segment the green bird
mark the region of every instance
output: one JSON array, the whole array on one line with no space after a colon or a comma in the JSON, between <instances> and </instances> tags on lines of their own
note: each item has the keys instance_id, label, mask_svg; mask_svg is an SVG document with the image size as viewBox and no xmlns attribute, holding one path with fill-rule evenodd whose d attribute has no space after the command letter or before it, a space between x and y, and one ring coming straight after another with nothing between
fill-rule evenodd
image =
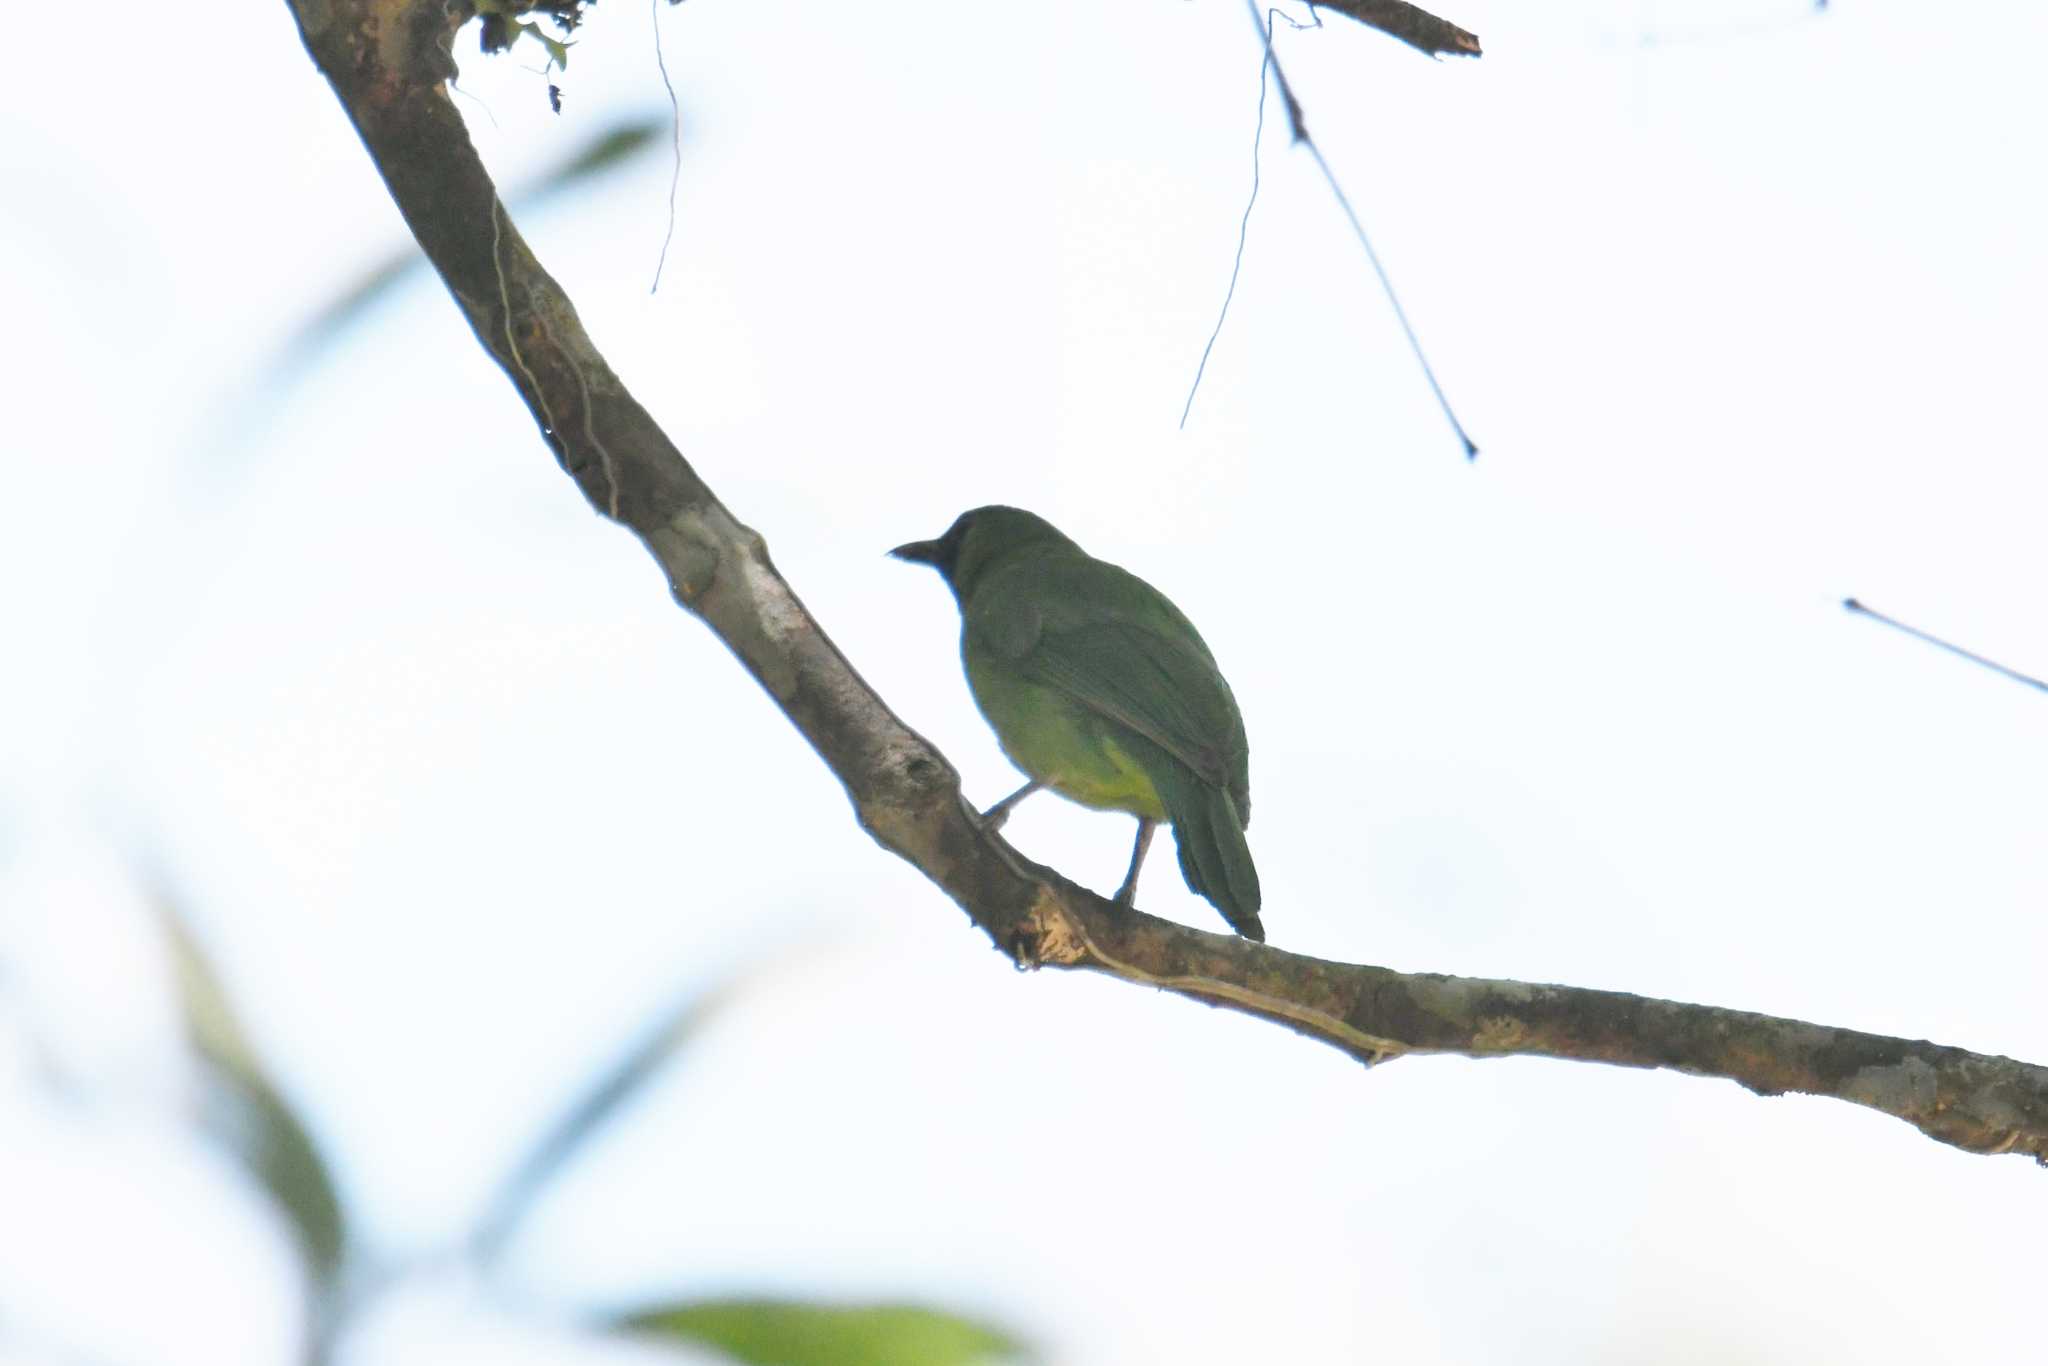
<instances>
[{"instance_id":1,"label":"green bird","mask_svg":"<svg viewBox=\"0 0 2048 1366\"><path fill-rule=\"evenodd\" d=\"M1244 832L1249 821L1248 744L1239 708L1210 651L1188 619L1158 590L1119 567L1092 557L1045 520L1020 509L992 505L965 512L939 539L898 546L891 555L935 567L951 587L962 615L962 654L972 694L1006 754L1031 780L982 815L997 828L1017 803L1046 786L1088 807L1132 813L1139 823L1129 871L1114 900L1131 905L1150 840L1162 820L1173 826L1185 883L1216 906L1238 934L1263 942L1258 878Z\"/></svg>"}]
</instances>

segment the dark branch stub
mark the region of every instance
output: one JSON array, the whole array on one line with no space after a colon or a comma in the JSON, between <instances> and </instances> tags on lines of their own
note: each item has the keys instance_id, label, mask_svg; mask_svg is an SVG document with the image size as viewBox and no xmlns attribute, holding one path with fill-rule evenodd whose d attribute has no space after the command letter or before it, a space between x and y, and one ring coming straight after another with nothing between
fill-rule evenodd
<instances>
[{"instance_id":1,"label":"dark branch stub","mask_svg":"<svg viewBox=\"0 0 2048 1366\"><path fill-rule=\"evenodd\" d=\"M1479 38L1474 34L1402 0L1317 0L1317 7L1339 13L1360 23L1377 29L1429 55L1478 56L1483 54Z\"/></svg>"}]
</instances>

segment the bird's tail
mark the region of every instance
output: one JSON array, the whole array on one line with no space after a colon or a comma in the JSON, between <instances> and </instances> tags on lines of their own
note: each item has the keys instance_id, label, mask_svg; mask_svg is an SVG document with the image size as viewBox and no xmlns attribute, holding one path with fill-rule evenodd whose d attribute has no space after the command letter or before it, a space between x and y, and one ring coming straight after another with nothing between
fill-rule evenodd
<instances>
[{"instance_id":1,"label":"bird's tail","mask_svg":"<svg viewBox=\"0 0 2048 1366\"><path fill-rule=\"evenodd\" d=\"M1228 791L1189 777L1185 781L1168 784L1160 793L1174 831L1182 873L1189 888L1214 904L1238 934L1263 943L1265 935L1257 913L1261 903L1260 883L1244 833L1244 820Z\"/></svg>"}]
</instances>

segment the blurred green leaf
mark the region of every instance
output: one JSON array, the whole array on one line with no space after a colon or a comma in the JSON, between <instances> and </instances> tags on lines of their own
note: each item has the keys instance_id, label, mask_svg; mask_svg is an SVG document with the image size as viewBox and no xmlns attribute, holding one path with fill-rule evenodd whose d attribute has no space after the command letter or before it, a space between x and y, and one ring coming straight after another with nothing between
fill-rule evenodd
<instances>
[{"instance_id":1,"label":"blurred green leaf","mask_svg":"<svg viewBox=\"0 0 2048 1366\"><path fill-rule=\"evenodd\" d=\"M487 1258L500 1249L542 1188L574 1157L578 1149L651 1077L670 1061L727 1002L742 979L737 977L712 990L687 997L669 1009L560 1113L500 1186L479 1222L472 1243L479 1255Z\"/></svg>"},{"instance_id":2,"label":"blurred green leaf","mask_svg":"<svg viewBox=\"0 0 2048 1366\"><path fill-rule=\"evenodd\" d=\"M617 1326L627 1332L710 1346L750 1366L959 1366L1022 1359L1026 1349L1016 1339L985 1325L947 1313L906 1305L832 1306L768 1300L727 1300L698 1302L639 1312L620 1320Z\"/></svg>"},{"instance_id":3,"label":"blurred green leaf","mask_svg":"<svg viewBox=\"0 0 2048 1366\"><path fill-rule=\"evenodd\" d=\"M590 177L638 152L671 127L668 119L646 119L618 124L602 133L567 162L514 193L512 203L515 208L525 209Z\"/></svg>"},{"instance_id":4,"label":"blurred green leaf","mask_svg":"<svg viewBox=\"0 0 2048 1366\"><path fill-rule=\"evenodd\" d=\"M305 323L268 368L269 379L298 368L414 271L424 260L416 245L407 243L366 272ZM666 118L628 121L607 129L565 161L508 195L508 205L516 212L525 213L639 152L670 127Z\"/></svg>"},{"instance_id":5,"label":"blurred green leaf","mask_svg":"<svg viewBox=\"0 0 2048 1366\"><path fill-rule=\"evenodd\" d=\"M521 23L515 26L522 35L532 38L546 50L552 67L566 70L569 43L555 38L533 23Z\"/></svg>"},{"instance_id":6,"label":"blurred green leaf","mask_svg":"<svg viewBox=\"0 0 2048 1366\"><path fill-rule=\"evenodd\" d=\"M266 1075L212 967L192 937L173 897L160 893L155 897L167 933L191 1043L240 1110L230 1136L248 1166L293 1224L313 1276L323 1286L331 1284L340 1263L345 1234L340 1204L330 1175L304 1125Z\"/></svg>"}]
</instances>

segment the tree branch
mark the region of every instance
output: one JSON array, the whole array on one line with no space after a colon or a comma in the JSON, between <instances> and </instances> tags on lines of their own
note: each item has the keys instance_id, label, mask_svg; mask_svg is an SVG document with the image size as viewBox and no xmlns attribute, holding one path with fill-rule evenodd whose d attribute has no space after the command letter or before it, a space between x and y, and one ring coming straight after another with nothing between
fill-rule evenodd
<instances>
[{"instance_id":1,"label":"tree branch","mask_svg":"<svg viewBox=\"0 0 2048 1366\"><path fill-rule=\"evenodd\" d=\"M844 785L865 829L943 888L1017 964L1093 970L1277 1022L1374 1065L1405 1053L1550 1056L1727 1077L1765 1095L1793 1091L1838 1097L1896 1116L1943 1142L1975 1152L2024 1152L2048 1162L2048 1069L1943 1046L1611 992L1431 975L1323 961L1181 926L1116 906L1023 857L973 817L948 761L892 713L850 666L772 565L763 539L729 513L603 361L559 286L540 266L503 208L442 83L455 73L450 44L467 9L455 0L288 0L312 57L333 85L413 233L484 344L532 411L558 460L599 512L633 530L661 566L678 601L701 617L749 670Z\"/></svg>"},{"instance_id":2,"label":"tree branch","mask_svg":"<svg viewBox=\"0 0 2048 1366\"><path fill-rule=\"evenodd\" d=\"M1376 28L1430 55L1480 56L1482 52L1479 38L1474 34L1402 0L1314 0L1318 8L1332 10L1365 25Z\"/></svg>"}]
</instances>

